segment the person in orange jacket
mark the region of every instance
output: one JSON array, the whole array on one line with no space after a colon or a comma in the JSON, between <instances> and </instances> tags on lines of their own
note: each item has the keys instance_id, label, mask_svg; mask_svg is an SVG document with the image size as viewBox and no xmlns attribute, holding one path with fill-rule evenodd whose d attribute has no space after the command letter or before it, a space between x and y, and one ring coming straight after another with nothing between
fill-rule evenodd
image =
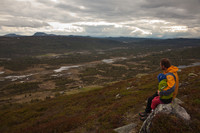
<instances>
[{"instance_id":1,"label":"person in orange jacket","mask_svg":"<svg viewBox=\"0 0 200 133\"><path fill-rule=\"evenodd\" d=\"M165 99L160 99L162 103L166 104L171 103L173 99L177 96L179 83L179 78L177 73L178 69L176 66L171 65L171 64L169 60L170 59L164 58L160 60L160 66L163 71L163 75L164 74L166 75L167 83L167 87L162 90L164 91L160 91L158 90L155 94L148 98L147 104L146 108L144 112L140 112L139 115L141 116L140 120L144 121L148 116L151 112L152 108L151 109L151 104L153 99L158 96L164 97L168 97Z\"/></svg>"}]
</instances>

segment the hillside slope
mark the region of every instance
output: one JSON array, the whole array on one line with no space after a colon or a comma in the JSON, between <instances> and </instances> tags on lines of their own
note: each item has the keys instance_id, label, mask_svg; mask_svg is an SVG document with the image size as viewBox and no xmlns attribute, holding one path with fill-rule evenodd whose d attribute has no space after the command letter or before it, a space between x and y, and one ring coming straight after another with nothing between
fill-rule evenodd
<instances>
[{"instance_id":1,"label":"hillside slope","mask_svg":"<svg viewBox=\"0 0 200 133\"><path fill-rule=\"evenodd\" d=\"M48 99L44 101L33 101L32 103L22 104L1 105L0 110L0 133L15 132L17 133L22 132L41 132L45 133L54 132L58 133L67 132L73 133L77 132L81 133L98 132L106 132L110 133L115 131L112 129L134 122L138 125L136 129L138 131L142 123L137 115L138 112L142 110L146 99L156 91L158 82L157 83L156 77L159 72L158 72L139 78L134 78L107 85L106 87L74 94L57 97L53 99ZM191 122L187 125L179 120L173 119L166 126L162 126L162 133L168 132L172 133L179 132L196 132L200 131L199 125L200 123L200 98L200 66L183 69L179 74L181 84L178 97L185 102L183 106L188 111L192 118ZM160 125L152 127L152 131L160 132ZM168 120L163 121L161 120L157 122L162 124L167 123ZM178 127L173 125L178 123ZM197 75L191 75L190 73L193 73Z\"/></svg>"}]
</instances>

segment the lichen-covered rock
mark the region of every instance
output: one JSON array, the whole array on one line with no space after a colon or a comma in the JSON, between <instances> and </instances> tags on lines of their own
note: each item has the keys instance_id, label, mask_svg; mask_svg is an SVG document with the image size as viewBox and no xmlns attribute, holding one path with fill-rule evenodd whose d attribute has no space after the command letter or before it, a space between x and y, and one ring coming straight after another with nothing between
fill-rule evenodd
<instances>
[{"instance_id":1,"label":"lichen-covered rock","mask_svg":"<svg viewBox=\"0 0 200 133\"><path fill-rule=\"evenodd\" d=\"M130 123L132 124L125 125L125 126L114 129L114 131L116 131L118 133L130 133L131 130L137 126L135 123Z\"/></svg>"},{"instance_id":2,"label":"lichen-covered rock","mask_svg":"<svg viewBox=\"0 0 200 133\"><path fill-rule=\"evenodd\" d=\"M182 107L178 104L180 104L184 103L180 100L176 98L172 103L168 104L161 104L157 106L155 110L151 113L150 114L144 122L140 130L140 133L150 133L150 128L152 120L158 113L160 113L173 114L182 119L186 121L189 121L190 120L190 116L183 107Z\"/></svg>"}]
</instances>

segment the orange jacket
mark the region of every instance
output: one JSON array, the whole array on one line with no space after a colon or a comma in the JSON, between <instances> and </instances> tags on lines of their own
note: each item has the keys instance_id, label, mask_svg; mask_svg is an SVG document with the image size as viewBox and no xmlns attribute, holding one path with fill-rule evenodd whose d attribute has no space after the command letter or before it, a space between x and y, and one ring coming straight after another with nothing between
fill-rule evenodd
<instances>
[{"instance_id":1,"label":"orange jacket","mask_svg":"<svg viewBox=\"0 0 200 133\"><path fill-rule=\"evenodd\" d=\"M170 75L168 75L166 76L167 80L167 84L168 86L162 90L164 91L159 94L164 95L165 95L166 92L168 92L172 91L173 93L173 99L175 98L178 92L179 82L179 78L177 73L178 69L178 68L174 66L170 66L167 70L164 71L164 74L171 73L173 73L174 76ZM176 79L174 79L174 77L175 75ZM175 89L174 87L175 84Z\"/></svg>"}]
</instances>

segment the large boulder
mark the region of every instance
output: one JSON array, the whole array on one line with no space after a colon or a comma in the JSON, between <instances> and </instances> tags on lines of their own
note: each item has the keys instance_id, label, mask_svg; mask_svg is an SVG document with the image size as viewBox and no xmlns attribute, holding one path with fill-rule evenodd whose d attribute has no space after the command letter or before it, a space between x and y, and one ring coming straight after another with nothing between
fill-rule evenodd
<instances>
[{"instance_id":1,"label":"large boulder","mask_svg":"<svg viewBox=\"0 0 200 133\"><path fill-rule=\"evenodd\" d=\"M190 120L190 116L183 107L182 107L178 104L180 104L184 103L180 100L176 98L175 98L172 103L168 104L159 104L154 111L150 113L150 114L144 122L140 130L140 133L150 133L150 128L152 120L158 113L160 113L173 114L178 117L186 121L189 121Z\"/></svg>"}]
</instances>

